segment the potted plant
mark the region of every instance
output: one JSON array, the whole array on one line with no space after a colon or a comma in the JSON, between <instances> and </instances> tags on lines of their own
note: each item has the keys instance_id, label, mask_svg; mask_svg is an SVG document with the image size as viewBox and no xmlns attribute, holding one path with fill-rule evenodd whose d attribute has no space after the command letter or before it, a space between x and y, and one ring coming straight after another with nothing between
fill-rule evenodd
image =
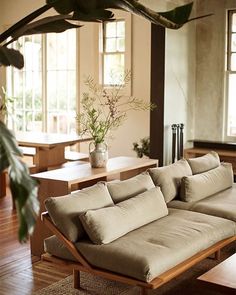
<instances>
[{"instance_id":1,"label":"potted plant","mask_svg":"<svg viewBox=\"0 0 236 295\"><path fill-rule=\"evenodd\" d=\"M137 157L142 158L144 156L149 157L150 153L150 138L148 137L147 137L140 139L140 141L138 142L134 142L133 145L133 151L135 151L137 155Z\"/></svg>"},{"instance_id":2,"label":"potted plant","mask_svg":"<svg viewBox=\"0 0 236 295\"><path fill-rule=\"evenodd\" d=\"M126 71L124 78L120 77L120 83L107 89L95 83L93 78L89 77L85 80L85 84L88 88L88 92L83 93L83 98L81 101L81 113L77 115L77 119L79 127L79 134L90 136L93 140L90 144L89 150L91 165L93 167L105 167L108 157L106 138L111 135L111 132L118 128L125 121L127 114L130 110L147 110L155 108L153 104L144 102L143 100L130 96L122 95L122 91L130 81L131 77L130 71Z\"/></svg>"}]
</instances>

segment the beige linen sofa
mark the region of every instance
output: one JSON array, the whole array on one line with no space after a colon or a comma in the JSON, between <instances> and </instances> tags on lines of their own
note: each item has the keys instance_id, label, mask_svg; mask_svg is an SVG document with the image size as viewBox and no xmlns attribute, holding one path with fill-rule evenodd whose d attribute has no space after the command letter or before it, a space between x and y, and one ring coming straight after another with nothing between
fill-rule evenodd
<instances>
[{"instance_id":1,"label":"beige linen sofa","mask_svg":"<svg viewBox=\"0 0 236 295\"><path fill-rule=\"evenodd\" d=\"M45 205L48 212L43 214L43 221L52 231L55 235L45 240L45 253L43 259L71 265L74 271L74 287L79 288L79 271L89 272L110 279L141 287L141 294L147 294L148 290L159 287L198 262L214 253L219 254L220 248L236 240L236 210L232 209L236 204L235 186L232 179L232 166L220 163L218 155L213 152L194 161L182 159L174 164L163 167L150 169L148 173L144 173L124 181L107 183L100 183L70 195L47 199ZM227 199L226 203L220 199Z\"/></svg>"}]
</instances>

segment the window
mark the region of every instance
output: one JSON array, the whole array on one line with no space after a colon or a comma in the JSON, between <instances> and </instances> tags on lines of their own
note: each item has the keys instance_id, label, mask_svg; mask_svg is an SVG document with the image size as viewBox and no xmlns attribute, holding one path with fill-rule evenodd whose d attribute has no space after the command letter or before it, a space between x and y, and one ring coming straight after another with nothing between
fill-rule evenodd
<instances>
[{"instance_id":1,"label":"window","mask_svg":"<svg viewBox=\"0 0 236 295\"><path fill-rule=\"evenodd\" d=\"M227 63L226 80L227 102L227 110L226 135L236 137L236 10L232 10L228 12L228 25L227 48Z\"/></svg>"},{"instance_id":2,"label":"window","mask_svg":"<svg viewBox=\"0 0 236 295\"><path fill-rule=\"evenodd\" d=\"M100 50L101 54L100 65L100 80L101 84L107 87L119 84L123 84L123 80L124 76L126 70L131 70L131 23L132 19L130 14L122 12L116 13L116 21L104 22L101 27Z\"/></svg>"},{"instance_id":3,"label":"window","mask_svg":"<svg viewBox=\"0 0 236 295\"><path fill-rule=\"evenodd\" d=\"M68 133L75 132L76 126L75 118L76 114L76 97L77 93L76 84L76 30L74 29L58 34L54 33L43 35L24 36L14 43L13 47L18 49L23 53L25 60L25 65L22 70L18 70L12 67L7 70L7 91L8 95L14 97L13 115L9 119L9 127L14 130L29 131L40 131L60 133Z\"/></svg>"},{"instance_id":4,"label":"window","mask_svg":"<svg viewBox=\"0 0 236 295\"><path fill-rule=\"evenodd\" d=\"M124 75L125 67L125 20L118 20L111 22L104 22L103 27L103 85L108 86L106 85L110 85L119 84L120 81L118 77L122 77Z\"/></svg>"}]
</instances>

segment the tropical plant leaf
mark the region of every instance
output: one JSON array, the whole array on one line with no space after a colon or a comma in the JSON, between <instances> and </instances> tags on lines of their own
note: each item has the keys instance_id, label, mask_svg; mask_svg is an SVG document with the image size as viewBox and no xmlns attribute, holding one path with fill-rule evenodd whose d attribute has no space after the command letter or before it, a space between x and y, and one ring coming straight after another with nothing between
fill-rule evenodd
<instances>
[{"instance_id":1,"label":"tropical plant leaf","mask_svg":"<svg viewBox=\"0 0 236 295\"><path fill-rule=\"evenodd\" d=\"M46 0L46 3L50 5L60 14L68 14L76 10L77 9L76 2L75 0ZM87 2L91 1L89 0L90 1L85 1Z\"/></svg>"},{"instance_id":2,"label":"tropical plant leaf","mask_svg":"<svg viewBox=\"0 0 236 295\"><path fill-rule=\"evenodd\" d=\"M9 177L10 181L10 187L12 195L16 205L18 218L20 223L19 230L19 239L22 243L27 240L28 234L32 234L33 230L39 210L39 204L37 198L38 184L35 179L30 176L27 166L18 158L22 155L17 145L16 139L13 135L7 128L4 123L0 122L0 154L1 158L0 165L0 171L8 168Z\"/></svg>"},{"instance_id":3,"label":"tropical plant leaf","mask_svg":"<svg viewBox=\"0 0 236 295\"><path fill-rule=\"evenodd\" d=\"M18 51L4 46L0 46L0 65L9 66L11 65L19 69L23 68L24 64L24 59L22 54Z\"/></svg>"},{"instance_id":4,"label":"tropical plant leaf","mask_svg":"<svg viewBox=\"0 0 236 295\"><path fill-rule=\"evenodd\" d=\"M165 12L158 13L167 19L177 24L182 25L187 22L188 22L190 14L192 10L193 2L191 2L187 4L182 6L176 7L175 9Z\"/></svg>"},{"instance_id":5,"label":"tropical plant leaf","mask_svg":"<svg viewBox=\"0 0 236 295\"><path fill-rule=\"evenodd\" d=\"M25 25L29 23L37 17L39 16L48 10L53 6L47 4L34 11L19 21L13 25L8 29L1 34L0 35L0 43L7 40L7 38L11 36L15 31L20 29L21 28Z\"/></svg>"},{"instance_id":6,"label":"tropical plant leaf","mask_svg":"<svg viewBox=\"0 0 236 295\"><path fill-rule=\"evenodd\" d=\"M91 12L86 14L78 10L74 12L72 20L77 20L89 22L96 22L107 21L111 21L114 16L113 12L112 12L108 10L97 9Z\"/></svg>"},{"instance_id":7,"label":"tropical plant leaf","mask_svg":"<svg viewBox=\"0 0 236 295\"><path fill-rule=\"evenodd\" d=\"M24 27L17 31L12 34L13 40L17 39L21 36L25 35L29 35L45 33L50 33L54 32L55 33L59 33L64 32L64 31L69 29L81 27L81 25L75 25L65 20L67 19L71 19L71 16L67 15L58 15L54 16L46 17L40 20L36 21L24 26Z\"/></svg>"}]
</instances>

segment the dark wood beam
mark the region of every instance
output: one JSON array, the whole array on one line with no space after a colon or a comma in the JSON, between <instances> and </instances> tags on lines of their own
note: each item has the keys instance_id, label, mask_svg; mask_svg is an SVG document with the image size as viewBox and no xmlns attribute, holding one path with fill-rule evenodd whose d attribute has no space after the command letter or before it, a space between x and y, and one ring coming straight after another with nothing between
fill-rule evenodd
<instances>
[{"instance_id":1,"label":"dark wood beam","mask_svg":"<svg viewBox=\"0 0 236 295\"><path fill-rule=\"evenodd\" d=\"M159 26L152 24L151 27L151 83L150 87L151 91L150 96L150 101L158 106L150 113L150 157L152 158L159 159L159 166L163 165L164 127L164 95L165 73L165 27Z\"/></svg>"}]
</instances>

